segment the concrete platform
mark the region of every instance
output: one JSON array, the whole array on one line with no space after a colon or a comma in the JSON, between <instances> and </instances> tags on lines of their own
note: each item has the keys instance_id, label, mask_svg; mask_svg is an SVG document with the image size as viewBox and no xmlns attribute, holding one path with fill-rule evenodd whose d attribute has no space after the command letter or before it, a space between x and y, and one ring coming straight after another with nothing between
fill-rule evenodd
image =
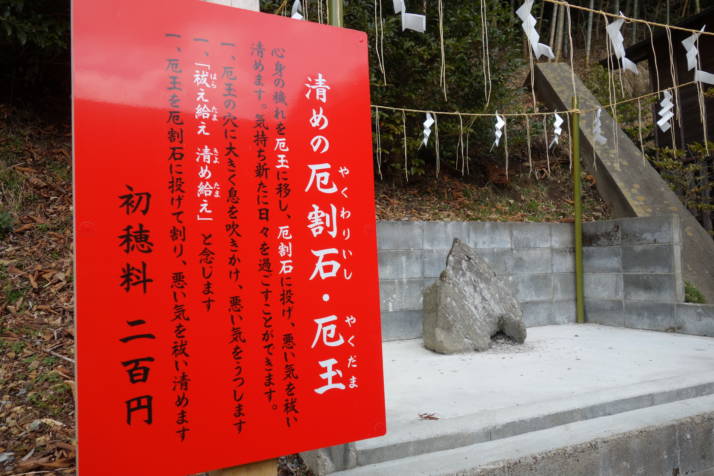
<instances>
[{"instance_id":1,"label":"concrete platform","mask_svg":"<svg viewBox=\"0 0 714 476\"><path fill-rule=\"evenodd\" d=\"M379 474L383 465L387 474L443 474L431 473L401 472L394 466L460 448L482 454L483 448L475 451L472 446L498 445L498 440L506 441L570 424L578 424L610 415L628 414L653 407L705 397L709 399L687 409L709 408L714 411L714 389L714 339L710 338L585 324L549 326L530 328L526 345L497 344L488 352L448 356L438 355L423 348L421 340L388 342L384 344L387 421L388 434L383 437L361 441L345 447L341 451L355 468L344 474ZM466 457L472 470L475 460ZM636 415L633 421L643 423Z\"/></svg>"}]
</instances>

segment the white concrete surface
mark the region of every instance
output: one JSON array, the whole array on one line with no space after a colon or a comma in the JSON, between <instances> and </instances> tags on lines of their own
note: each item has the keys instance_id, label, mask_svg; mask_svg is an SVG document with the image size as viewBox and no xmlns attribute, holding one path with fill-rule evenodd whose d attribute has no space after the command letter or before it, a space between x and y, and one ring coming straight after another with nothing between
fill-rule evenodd
<instances>
[{"instance_id":1,"label":"white concrete surface","mask_svg":"<svg viewBox=\"0 0 714 476\"><path fill-rule=\"evenodd\" d=\"M359 465L364 465L503 438L574 422L714 393L714 339L702 337L583 324L550 326L531 328L524 346L497 345L487 352L445 356L433 353L422 346L421 340L388 342L383 344L388 432L386 436L355 443ZM438 420L420 419L419 414L433 414Z\"/></svg>"},{"instance_id":2,"label":"white concrete surface","mask_svg":"<svg viewBox=\"0 0 714 476\"><path fill-rule=\"evenodd\" d=\"M705 373L714 381L714 339L669 333L653 332L585 324L535 327L528 329L528 339L523 346L500 345L486 352L445 356L434 353L424 348L420 339L385 343L383 347L388 423L387 427L418 419L418 413L434 413L441 418L451 418L479 412L485 412L557 399L568 399L598 391L609 390L615 395L624 387L665 379L676 381L688 376Z\"/></svg>"},{"instance_id":3,"label":"white concrete surface","mask_svg":"<svg viewBox=\"0 0 714 476\"><path fill-rule=\"evenodd\" d=\"M714 415L714 396L710 395L564 425L503 439L354 468L350 470L333 473L334 476L407 476L526 475L607 475L611 476L691 474L701 476L714 474L714 445L712 441L712 419Z\"/></svg>"}]
</instances>

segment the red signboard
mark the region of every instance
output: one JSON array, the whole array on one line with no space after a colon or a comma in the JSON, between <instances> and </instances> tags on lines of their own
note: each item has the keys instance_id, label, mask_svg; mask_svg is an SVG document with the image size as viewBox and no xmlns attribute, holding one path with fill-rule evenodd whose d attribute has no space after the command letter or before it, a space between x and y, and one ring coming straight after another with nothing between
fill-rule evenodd
<instances>
[{"instance_id":1,"label":"red signboard","mask_svg":"<svg viewBox=\"0 0 714 476\"><path fill-rule=\"evenodd\" d=\"M366 34L191 0L73 1L73 33L79 466L81 474L189 474L376 436L385 433Z\"/></svg>"}]
</instances>

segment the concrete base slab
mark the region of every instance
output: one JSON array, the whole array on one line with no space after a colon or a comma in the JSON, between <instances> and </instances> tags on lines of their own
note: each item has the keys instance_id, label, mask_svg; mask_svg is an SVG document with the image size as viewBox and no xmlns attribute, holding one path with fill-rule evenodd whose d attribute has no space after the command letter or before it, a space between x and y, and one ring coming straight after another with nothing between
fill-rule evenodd
<instances>
[{"instance_id":1,"label":"concrete base slab","mask_svg":"<svg viewBox=\"0 0 714 476\"><path fill-rule=\"evenodd\" d=\"M574 423L503 439L371 465L334 473L335 476L514 476L518 475L541 476L563 475L578 476L685 475L703 476L714 474L714 396L710 395Z\"/></svg>"},{"instance_id":2,"label":"concrete base slab","mask_svg":"<svg viewBox=\"0 0 714 476\"><path fill-rule=\"evenodd\" d=\"M703 337L584 324L531 327L525 345L498 344L486 352L444 356L433 353L423 347L421 340L388 342L383 345L386 389L387 435L350 444L354 465L364 466L502 439L568 424L678 401L714 394L714 339Z\"/></svg>"}]
</instances>

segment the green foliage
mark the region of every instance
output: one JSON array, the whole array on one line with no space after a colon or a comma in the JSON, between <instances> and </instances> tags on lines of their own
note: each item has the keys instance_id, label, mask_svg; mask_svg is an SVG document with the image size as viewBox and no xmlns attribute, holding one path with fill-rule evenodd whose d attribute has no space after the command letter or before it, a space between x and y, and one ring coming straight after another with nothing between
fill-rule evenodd
<instances>
[{"instance_id":1,"label":"green foliage","mask_svg":"<svg viewBox=\"0 0 714 476\"><path fill-rule=\"evenodd\" d=\"M685 282L685 302L690 303L701 304L705 304L706 301L703 295L694 285L689 282Z\"/></svg>"},{"instance_id":2,"label":"green foliage","mask_svg":"<svg viewBox=\"0 0 714 476\"><path fill-rule=\"evenodd\" d=\"M60 108L63 113L68 111L70 87L70 64L69 60L70 30L70 0L0 0L0 87L0 101L11 104L37 104L42 106L44 112Z\"/></svg>"},{"instance_id":3,"label":"green foliage","mask_svg":"<svg viewBox=\"0 0 714 476\"><path fill-rule=\"evenodd\" d=\"M484 91L484 66L482 58L480 3L476 2L443 2L443 34L446 59L447 101L444 96L440 82L441 52L437 2L407 2L407 11L427 16L427 32L402 31L400 16L394 14L391 0L380 0L382 5L383 35L375 36L375 0L345 0L345 27L368 33L371 92L372 104L440 111L502 111L512 109L511 103L522 86L510 84L513 72L522 65L523 37L517 18L507 2L487 2L488 31L492 92L487 107ZM424 113L406 113L407 171L404 156L404 126L401 112L380 110L380 129L382 172L386 178L396 179L433 173L436 157L434 146L436 127L432 127L432 134L427 147L421 146ZM493 137L493 117L474 121L468 117L448 116L438 116L441 168L457 166L457 146L462 128L464 149L468 138L471 157L478 148L487 156ZM265 1L261 3L261 11L278 11L282 1ZM387 80L380 71L376 39L383 45L383 58ZM315 21L317 6L310 1L310 20ZM514 131L508 141L517 139Z\"/></svg>"},{"instance_id":4,"label":"green foliage","mask_svg":"<svg viewBox=\"0 0 714 476\"><path fill-rule=\"evenodd\" d=\"M32 46L42 49L56 52L67 50L69 41L69 3L55 0L0 0L0 31L6 35L4 43L18 47Z\"/></svg>"},{"instance_id":5,"label":"green foliage","mask_svg":"<svg viewBox=\"0 0 714 476\"><path fill-rule=\"evenodd\" d=\"M384 44L383 59L385 65L386 81L380 70L375 45L374 7L372 1L350 2L345 21L347 26L368 32L370 39L370 63L372 103L382 105L444 111L490 111L507 109L506 104L515 97L516 89L507 85L513 71L520 65L521 41L514 43L513 38L519 38L516 19L507 4L488 2L489 43L492 89L490 103L487 108L484 90L484 65L482 60L481 17L478 2L444 2L443 34L446 59L447 99L439 82L441 60L438 10L436 2L427 2L424 6L411 1L408 7L410 12L427 14L427 30L424 34L401 30L400 16L392 14L390 2L383 2L384 34L380 41ZM428 147L420 147L424 114L406 113L408 170L404 170L404 129L401 112L380 111L380 137L382 153L382 172L387 176L398 177L424 174L434 169L436 156L434 146L436 128L432 127L432 135ZM493 122L491 118L474 120L468 117L438 116L438 128L442 166L457 166L457 146L462 129L464 143L468 137L471 152L476 148L488 150L492 140Z\"/></svg>"},{"instance_id":6,"label":"green foliage","mask_svg":"<svg viewBox=\"0 0 714 476\"><path fill-rule=\"evenodd\" d=\"M661 148L649 156L651 162L671 188L680 198L684 205L697 217L704 213L711 213L714 209L714 204L711 199L714 182L705 179L712 167L712 156L707 157L704 146L697 143L689 144L687 150ZM709 148L714 150L714 143L709 142Z\"/></svg>"}]
</instances>

